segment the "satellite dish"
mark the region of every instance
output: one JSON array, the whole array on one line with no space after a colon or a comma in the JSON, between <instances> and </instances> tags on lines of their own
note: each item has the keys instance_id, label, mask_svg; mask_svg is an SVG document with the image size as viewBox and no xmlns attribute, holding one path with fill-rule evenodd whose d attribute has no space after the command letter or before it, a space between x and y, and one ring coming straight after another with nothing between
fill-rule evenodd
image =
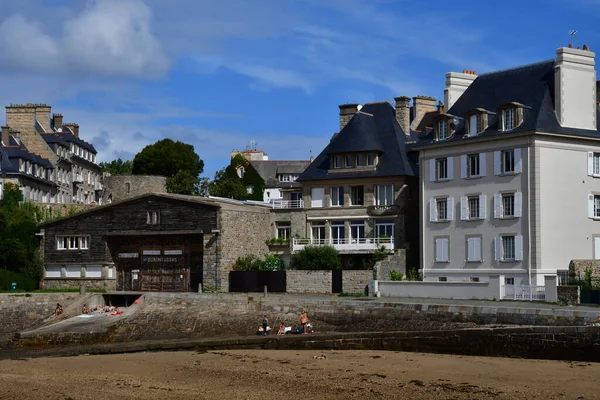
<instances>
[{"instance_id":1,"label":"satellite dish","mask_svg":"<svg viewBox=\"0 0 600 400\"><path fill-rule=\"evenodd\" d=\"M357 110L360 111L361 110L363 106L359 104L357 107Z\"/></svg>"}]
</instances>

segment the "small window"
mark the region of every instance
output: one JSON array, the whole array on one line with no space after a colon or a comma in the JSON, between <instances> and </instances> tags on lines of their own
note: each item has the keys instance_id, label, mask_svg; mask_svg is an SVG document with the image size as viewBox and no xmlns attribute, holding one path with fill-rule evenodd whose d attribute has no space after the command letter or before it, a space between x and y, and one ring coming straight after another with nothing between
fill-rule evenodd
<instances>
[{"instance_id":1,"label":"small window","mask_svg":"<svg viewBox=\"0 0 600 400\"><path fill-rule=\"evenodd\" d=\"M515 254L515 236L502 236L502 260L506 260L511 261L516 259Z\"/></svg>"},{"instance_id":2,"label":"small window","mask_svg":"<svg viewBox=\"0 0 600 400\"><path fill-rule=\"evenodd\" d=\"M276 230L277 238L285 240L289 240L291 235L290 236L291 230L291 226L290 222L276 222Z\"/></svg>"},{"instance_id":3,"label":"small window","mask_svg":"<svg viewBox=\"0 0 600 400\"><path fill-rule=\"evenodd\" d=\"M438 281L441 282L447 282L447 277L438 277Z\"/></svg>"},{"instance_id":4,"label":"small window","mask_svg":"<svg viewBox=\"0 0 600 400\"><path fill-rule=\"evenodd\" d=\"M469 117L468 123L469 121L469 127L468 136L475 136L479 133L481 132L480 117L478 114L474 114Z\"/></svg>"},{"instance_id":5,"label":"small window","mask_svg":"<svg viewBox=\"0 0 600 400\"><path fill-rule=\"evenodd\" d=\"M505 285L514 285L514 279L513 277L507 278L509 277L505 278Z\"/></svg>"},{"instance_id":6,"label":"small window","mask_svg":"<svg viewBox=\"0 0 600 400\"><path fill-rule=\"evenodd\" d=\"M436 159L435 162L435 167L436 169L435 174L436 180L443 180L448 179L448 159L446 158L442 158L440 159Z\"/></svg>"},{"instance_id":7,"label":"small window","mask_svg":"<svg viewBox=\"0 0 600 400\"><path fill-rule=\"evenodd\" d=\"M356 167L361 167L365 166L365 157L363 154L359 154L357 155L356 156Z\"/></svg>"},{"instance_id":8,"label":"small window","mask_svg":"<svg viewBox=\"0 0 600 400\"><path fill-rule=\"evenodd\" d=\"M515 215L515 197L514 193L504 193L506 194L502 194L502 216L505 217L514 217Z\"/></svg>"},{"instance_id":9,"label":"small window","mask_svg":"<svg viewBox=\"0 0 600 400\"><path fill-rule=\"evenodd\" d=\"M342 156L334 156L333 159L333 168L336 169L342 168Z\"/></svg>"},{"instance_id":10,"label":"small window","mask_svg":"<svg viewBox=\"0 0 600 400\"><path fill-rule=\"evenodd\" d=\"M480 219L480 197L478 196L469 196L468 199L468 216L470 220Z\"/></svg>"},{"instance_id":11,"label":"small window","mask_svg":"<svg viewBox=\"0 0 600 400\"><path fill-rule=\"evenodd\" d=\"M437 140L446 140L448 136L448 131L447 133L448 125L447 121L444 119L440 120L437 124Z\"/></svg>"},{"instance_id":12,"label":"small window","mask_svg":"<svg viewBox=\"0 0 600 400\"><path fill-rule=\"evenodd\" d=\"M151 218L151 214L152 213L148 212L146 214L146 222L149 226L152 223Z\"/></svg>"},{"instance_id":13,"label":"small window","mask_svg":"<svg viewBox=\"0 0 600 400\"><path fill-rule=\"evenodd\" d=\"M600 153L593 153L592 176L600 176Z\"/></svg>"},{"instance_id":14,"label":"small window","mask_svg":"<svg viewBox=\"0 0 600 400\"><path fill-rule=\"evenodd\" d=\"M353 161L353 157L350 155L346 155L345 158L345 168L350 168L354 167Z\"/></svg>"},{"instance_id":15,"label":"small window","mask_svg":"<svg viewBox=\"0 0 600 400\"><path fill-rule=\"evenodd\" d=\"M360 206L364 205L364 187L362 186L353 186L350 188L351 200L351 205L356 206Z\"/></svg>"},{"instance_id":16,"label":"small window","mask_svg":"<svg viewBox=\"0 0 600 400\"><path fill-rule=\"evenodd\" d=\"M480 176L480 156L477 152L476 154L471 154L467 155L467 176L470 177L476 177Z\"/></svg>"},{"instance_id":17,"label":"small window","mask_svg":"<svg viewBox=\"0 0 600 400\"><path fill-rule=\"evenodd\" d=\"M158 211L157 213L156 211L152 212L152 224L159 224L159 220L160 220Z\"/></svg>"},{"instance_id":18,"label":"small window","mask_svg":"<svg viewBox=\"0 0 600 400\"><path fill-rule=\"evenodd\" d=\"M514 149L510 149L512 150L505 150L501 152L501 172L504 174L510 174L515 172L515 156Z\"/></svg>"},{"instance_id":19,"label":"small window","mask_svg":"<svg viewBox=\"0 0 600 400\"><path fill-rule=\"evenodd\" d=\"M375 154L368 154L367 157L367 166L374 166L375 164Z\"/></svg>"},{"instance_id":20,"label":"small window","mask_svg":"<svg viewBox=\"0 0 600 400\"><path fill-rule=\"evenodd\" d=\"M336 187L332 187L331 190L331 202L332 206L343 206L344 204L344 187L342 186L338 186Z\"/></svg>"},{"instance_id":21,"label":"small window","mask_svg":"<svg viewBox=\"0 0 600 400\"><path fill-rule=\"evenodd\" d=\"M447 198L437 198L436 201L437 217L438 221L444 221L448 220L448 212L447 214L448 207L448 203Z\"/></svg>"},{"instance_id":22,"label":"small window","mask_svg":"<svg viewBox=\"0 0 600 400\"><path fill-rule=\"evenodd\" d=\"M480 282L480 278L478 277L471 277L470 280L470 282Z\"/></svg>"},{"instance_id":23,"label":"small window","mask_svg":"<svg viewBox=\"0 0 600 400\"><path fill-rule=\"evenodd\" d=\"M515 128L516 124L515 108L508 108L503 110L502 109L502 114L503 130L506 131L511 130Z\"/></svg>"},{"instance_id":24,"label":"small window","mask_svg":"<svg viewBox=\"0 0 600 400\"><path fill-rule=\"evenodd\" d=\"M64 237L57 237L57 249L59 250L63 250L67 248L66 243L66 238Z\"/></svg>"}]
</instances>

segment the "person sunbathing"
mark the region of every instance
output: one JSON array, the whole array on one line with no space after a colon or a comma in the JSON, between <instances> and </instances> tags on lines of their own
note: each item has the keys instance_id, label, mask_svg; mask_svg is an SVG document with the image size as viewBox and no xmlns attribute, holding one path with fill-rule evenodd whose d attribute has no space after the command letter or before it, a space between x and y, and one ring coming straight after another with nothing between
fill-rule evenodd
<instances>
[{"instance_id":1,"label":"person sunbathing","mask_svg":"<svg viewBox=\"0 0 600 400\"><path fill-rule=\"evenodd\" d=\"M57 303L55 311L54 316L58 316L63 314L64 312L62 305L61 305L58 303Z\"/></svg>"},{"instance_id":2,"label":"person sunbathing","mask_svg":"<svg viewBox=\"0 0 600 400\"><path fill-rule=\"evenodd\" d=\"M285 327L283 323L280 323L279 329L277 333L277 335L284 335L285 333Z\"/></svg>"}]
</instances>

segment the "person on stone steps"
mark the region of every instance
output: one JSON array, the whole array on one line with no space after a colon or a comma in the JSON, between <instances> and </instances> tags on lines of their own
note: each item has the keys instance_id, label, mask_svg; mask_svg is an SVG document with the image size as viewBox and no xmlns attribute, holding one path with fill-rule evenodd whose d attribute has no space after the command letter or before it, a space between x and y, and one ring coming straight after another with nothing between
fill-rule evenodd
<instances>
[{"instance_id":1,"label":"person on stone steps","mask_svg":"<svg viewBox=\"0 0 600 400\"><path fill-rule=\"evenodd\" d=\"M263 335L267 335L268 333L268 320L266 315L265 315L262 322L263 334Z\"/></svg>"}]
</instances>

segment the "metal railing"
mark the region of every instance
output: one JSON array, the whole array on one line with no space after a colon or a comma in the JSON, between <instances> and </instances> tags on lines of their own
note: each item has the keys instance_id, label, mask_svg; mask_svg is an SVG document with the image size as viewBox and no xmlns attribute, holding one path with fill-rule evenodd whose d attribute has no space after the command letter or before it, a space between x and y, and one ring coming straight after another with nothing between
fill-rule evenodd
<instances>
[{"instance_id":1,"label":"metal railing","mask_svg":"<svg viewBox=\"0 0 600 400\"><path fill-rule=\"evenodd\" d=\"M287 209L291 208L293 209L304 208L304 204L303 200L274 200L272 203L272 208L278 208Z\"/></svg>"},{"instance_id":2,"label":"metal railing","mask_svg":"<svg viewBox=\"0 0 600 400\"><path fill-rule=\"evenodd\" d=\"M382 246L389 250L393 250L394 247L393 238L343 238L337 239L333 238L321 239L302 239L292 238L292 250L295 251L301 250L307 246L323 246L328 245L333 247L340 251L375 250Z\"/></svg>"},{"instance_id":3,"label":"metal railing","mask_svg":"<svg viewBox=\"0 0 600 400\"><path fill-rule=\"evenodd\" d=\"M513 300L536 301L541 301L545 300L545 286L525 285L502 285L502 299L507 300Z\"/></svg>"}]
</instances>

